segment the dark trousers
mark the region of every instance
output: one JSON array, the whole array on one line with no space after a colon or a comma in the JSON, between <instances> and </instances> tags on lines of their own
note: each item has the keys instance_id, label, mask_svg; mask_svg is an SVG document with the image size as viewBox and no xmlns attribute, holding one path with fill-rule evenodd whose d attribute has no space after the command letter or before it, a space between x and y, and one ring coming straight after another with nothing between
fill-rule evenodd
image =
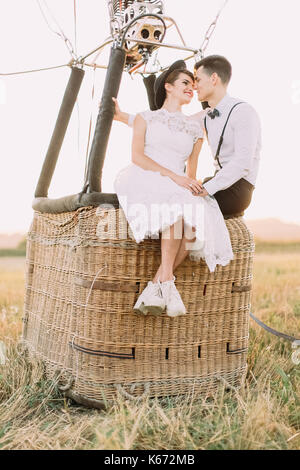
<instances>
[{"instance_id":1,"label":"dark trousers","mask_svg":"<svg viewBox=\"0 0 300 470\"><path fill-rule=\"evenodd\" d=\"M230 187L224 190L218 192L214 194L214 196L218 203L221 211L225 218L236 217L244 215L244 211L248 208L251 202L253 191L255 187L245 179L241 179ZM214 177L204 178L203 184L204 184Z\"/></svg>"}]
</instances>

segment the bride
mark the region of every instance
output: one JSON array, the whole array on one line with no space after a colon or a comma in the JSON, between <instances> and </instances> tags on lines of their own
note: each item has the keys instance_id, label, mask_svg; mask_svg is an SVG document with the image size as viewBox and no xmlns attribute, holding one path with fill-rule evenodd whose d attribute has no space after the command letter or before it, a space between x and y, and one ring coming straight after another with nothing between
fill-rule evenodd
<instances>
[{"instance_id":1,"label":"bride","mask_svg":"<svg viewBox=\"0 0 300 470\"><path fill-rule=\"evenodd\" d=\"M213 196L200 197L204 189L196 179L198 158L203 142L203 126L199 114L189 117L182 113L182 106L190 103L193 97L194 75L186 69L185 61L177 61L157 78L155 85L155 97L158 110L154 111L147 110L136 115L133 127L132 154L132 163L119 172L114 182L114 188L135 240L138 244L146 238L161 238L161 263L157 272L139 297L133 308L136 313L160 315L165 309L168 316L173 317L186 314L186 309L176 286L174 272L187 256L195 260L204 259L211 273L218 264L225 266L233 259L233 254L229 234L217 201Z\"/></svg>"}]
</instances>

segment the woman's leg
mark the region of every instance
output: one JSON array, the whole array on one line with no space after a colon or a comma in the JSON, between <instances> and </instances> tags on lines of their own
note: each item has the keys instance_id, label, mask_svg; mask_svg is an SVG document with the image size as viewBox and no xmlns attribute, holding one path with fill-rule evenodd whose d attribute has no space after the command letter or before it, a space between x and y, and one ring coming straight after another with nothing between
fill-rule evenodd
<instances>
[{"instance_id":1,"label":"woman's leg","mask_svg":"<svg viewBox=\"0 0 300 470\"><path fill-rule=\"evenodd\" d=\"M183 224L183 220L181 219L164 232L161 237L161 264L152 282L157 282L158 278L162 282L173 280L173 270L174 262L182 241ZM180 235L181 233L181 238L176 238Z\"/></svg>"},{"instance_id":2,"label":"woman's leg","mask_svg":"<svg viewBox=\"0 0 300 470\"><path fill-rule=\"evenodd\" d=\"M189 248L189 244L193 243L196 239L196 237L192 239L185 234L182 240L174 262L173 270L175 271L178 266L185 260L191 250ZM194 226L191 231L195 232Z\"/></svg>"},{"instance_id":3,"label":"woman's leg","mask_svg":"<svg viewBox=\"0 0 300 470\"><path fill-rule=\"evenodd\" d=\"M175 259L174 262L173 270L175 271L178 266L185 260L188 255L190 250L187 250L186 247L186 243L191 243L191 240L184 237L182 240L181 244Z\"/></svg>"},{"instance_id":4,"label":"woman's leg","mask_svg":"<svg viewBox=\"0 0 300 470\"><path fill-rule=\"evenodd\" d=\"M189 248L189 243L193 243L196 239L196 237L192 238L186 234L185 233L183 237L180 241L180 243L179 248L175 257L173 267L173 271L175 271L178 266L183 262L188 255L190 251L188 248ZM153 280L156 283L160 278L160 281L163 273L162 268L162 263L159 267ZM191 232L195 232L195 228L193 227Z\"/></svg>"}]
</instances>

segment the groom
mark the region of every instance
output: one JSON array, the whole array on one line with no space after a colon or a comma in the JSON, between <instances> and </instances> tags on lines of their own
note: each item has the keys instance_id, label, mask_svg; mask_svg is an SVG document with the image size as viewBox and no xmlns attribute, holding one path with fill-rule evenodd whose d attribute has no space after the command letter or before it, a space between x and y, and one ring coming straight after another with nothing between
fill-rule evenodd
<instances>
[{"instance_id":1,"label":"groom","mask_svg":"<svg viewBox=\"0 0 300 470\"><path fill-rule=\"evenodd\" d=\"M221 56L214 55L206 57L195 64L195 84L199 101L204 102L206 101L211 109L204 121L207 138L213 154L216 171L214 177L205 179L203 183L204 190L201 195L205 196L210 195L215 197L224 216L229 217L243 215L245 210L250 204L257 177L260 157L261 143L261 132L260 121L256 112L250 105L228 95L227 89L232 73L232 67L228 60Z\"/></svg>"},{"instance_id":2,"label":"groom","mask_svg":"<svg viewBox=\"0 0 300 470\"><path fill-rule=\"evenodd\" d=\"M195 88L197 92L199 101L203 103L207 102L210 109L204 120L207 139L213 154L215 167L215 173L213 177L204 179L200 196L204 197L209 195L215 197L225 218L242 216L250 204L257 177L260 157L261 143L261 129L259 117L252 106L228 95L227 90L232 74L232 66L224 56L213 55L207 57L196 63L195 68ZM132 116L120 111L116 100L116 108L115 119L130 125L133 121Z\"/></svg>"}]
</instances>

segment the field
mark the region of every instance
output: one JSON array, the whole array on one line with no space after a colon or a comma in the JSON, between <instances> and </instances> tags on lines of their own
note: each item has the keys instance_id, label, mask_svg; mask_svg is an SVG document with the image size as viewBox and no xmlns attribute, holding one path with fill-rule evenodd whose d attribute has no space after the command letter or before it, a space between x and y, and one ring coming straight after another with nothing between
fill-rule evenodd
<instances>
[{"instance_id":1,"label":"field","mask_svg":"<svg viewBox=\"0 0 300 470\"><path fill-rule=\"evenodd\" d=\"M24 292L24 257L1 257L0 258L0 339L6 346L7 361L0 367L0 449L119 449L124 450L159 449L163 450L184 449L188 450L273 449L300 449L300 349L293 349L291 344L268 334L251 320L248 369L245 387L239 390L221 388L214 398L202 399L194 397L146 400L139 404L120 400L107 411L85 409L62 397L54 383L44 380L41 364L30 366L25 360L17 343L22 330L22 316ZM255 258L252 309L254 314L272 327L291 335L300 337L300 245L285 245L259 244Z\"/></svg>"}]
</instances>

